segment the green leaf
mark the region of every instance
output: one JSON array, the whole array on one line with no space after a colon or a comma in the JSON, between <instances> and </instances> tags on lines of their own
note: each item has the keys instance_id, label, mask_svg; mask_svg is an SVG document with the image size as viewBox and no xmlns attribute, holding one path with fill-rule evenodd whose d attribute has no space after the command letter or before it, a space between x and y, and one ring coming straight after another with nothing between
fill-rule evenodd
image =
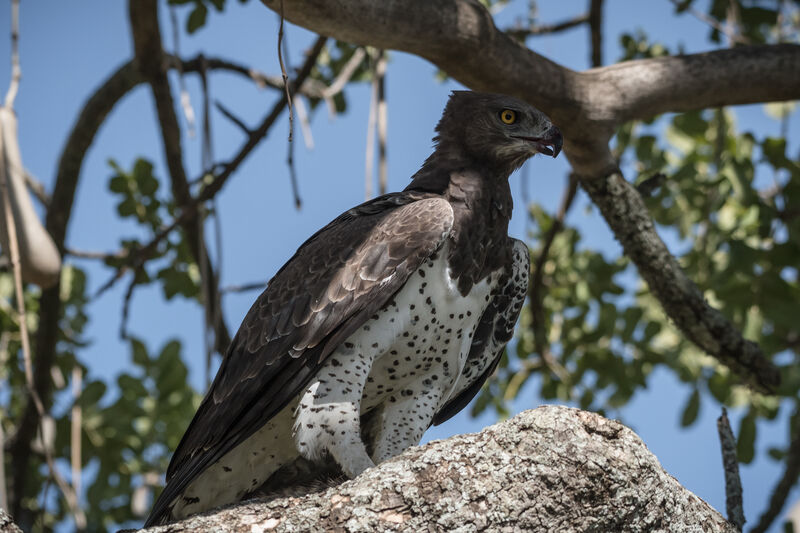
<instances>
[{"instance_id":1,"label":"green leaf","mask_svg":"<svg viewBox=\"0 0 800 533\"><path fill-rule=\"evenodd\" d=\"M137 184L139 192L143 195L150 197L152 197L157 190L159 185L158 181L153 175L153 164L144 159L140 158L135 161L133 172L133 176Z\"/></svg>"},{"instance_id":2,"label":"green leaf","mask_svg":"<svg viewBox=\"0 0 800 533\"><path fill-rule=\"evenodd\" d=\"M146 367L150 364L150 360L147 351L147 349L143 342L137 339L132 339L131 342L132 356L133 362L137 365L142 367Z\"/></svg>"},{"instance_id":3,"label":"green leaf","mask_svg":"<svg viewBox=\"0 0 800 533\"><path fill-rule=\"evenodd\" d=\"M756 425L756 419L755 412L751 410L742 420L740 426L737 445L737 457L740 463L749 464L753 460L755 453Z\"/></svg>"},{"instance_id":4,"label":"green leaf","mask_svg":"<svg viewBox=\"0 0 800 533\"><path fill-rule=\"evenodd\" d=\"M200 28L205 25L208 11L204 4L197 4L194 10L190 14L187 20L187 32L191 34L198 30Z\"/></svg>"},{"instance_id":5,"label":"green leaf","mask_svg":"<svg viewBox=\"0 0 800 533\"><path fill-rule=\"evenodd\" d=\"M171 365L180 362L180 356L181 344L177 339L172 339L163 347L158 359L160 364L166 364Z\"/></svg>"},{"instance_id":6,"label":"green leaf","mask_svg":"<svg viewBox=\"0 0 800 533\"><path fill-rule=\"evenodd\" d=\"M780 448L771 447L768 451L768 455L773 459L777 461L781 461L787 456L786 451L779 449Z\"/></svg>"},{"instance_id":7,"label":"green leaf","mask_svg":"<svg viewBox=\"0 0 800 533\"><path fill-rule=\"evenodd\" d=\"M105 393L107 389L106 385L100 381L93 381L84 387L78 400L78 404L83 407L86 407L94 405L98 403Z\"/></svg>"},{"instance_id":8,"label":"green leaf","mask_svg":"<svg viewBox=\"0 0 800 533\"><path fill-rule=\"evenodd\" d=\"M700 395L699 390L695 388L691 394L683 410L680 423L682 427L687 427L694 423L698 417L700 405Z\"/></svg>"}]
</instances>

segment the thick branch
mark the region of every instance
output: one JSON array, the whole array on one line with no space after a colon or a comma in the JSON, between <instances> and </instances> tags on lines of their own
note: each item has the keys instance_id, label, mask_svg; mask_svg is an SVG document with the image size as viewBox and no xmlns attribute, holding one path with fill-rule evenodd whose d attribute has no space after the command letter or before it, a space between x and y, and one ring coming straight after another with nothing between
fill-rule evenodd
<instances>
[{"instance_id":1,"label":"thick branch","mask_svg":"<svg viewBox=\"0 0 800 533\"><path fill-rule=\"evenodd\" d=\"M285 4L285 18L313 31L357 44L406 51L427 59L470 88L513 95L525 99L549 115L562 130L566 139L565 150L576 172L585 175L599 175L608 172L614 162L603 158L607 151L603 148L618 124L631 119L648 118L661 113L758 102L800 99L800 45L782 45L743 47L700 54L631 61L580 73L567 69L534 52L496 28L489 12L476 0L458 0L451 2L429 2L417 0L396 0L381 2L365 0L296 0ZM279 11L278 0L261 0L271 9Z\"/></svg>"},{"instance_id":2,"label":"thick branch","mask_svg":"<svg viewBox=\"0 0 800 533\"><path fill-rule=\"evenodd\" d=\"M743 46L704 53L630 61L587 71L581 75L584 89L590 92L584 98L590 107L598 110L588 118L592 120L610 120L617 124L630 120L647 118L667 112L680 112L731 105L800 99L800 46L787 44L757 46Z\"/></svg>"},{"instance_id":3,"label":"thick branch","mask_svg":"<svg viewBox=\"0 0 800 533\"><path fill-rule=\"evenodd\" d=\"M270 501L254 501L166 526L150 529L153 533L210 531L221 532L246 531L565 531L669 531L675 533L696 531L732 533L736 531L721 515L671 477L629 428L595 414L559 406L547 406L526 412L476 434L462 435L414 448L344 484L316 494Z\"/></svg>"}]
</instances>

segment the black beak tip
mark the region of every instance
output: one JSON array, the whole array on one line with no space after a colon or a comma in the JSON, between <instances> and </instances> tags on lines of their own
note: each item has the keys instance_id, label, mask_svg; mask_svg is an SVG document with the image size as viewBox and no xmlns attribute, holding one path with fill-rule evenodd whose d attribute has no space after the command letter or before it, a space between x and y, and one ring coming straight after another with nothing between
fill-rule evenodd
<instances>
[{"instance_id":1,"label":"black beak tip","mask_svg":"<svg viewBox=\"0 0 800 533\"><path fill-rule=\"evenodd\" d=\"M548 131L546 139L552 143L553 148L552 153L552 157L556 158L561 151L563 144L563 138L561 132L556 126L552 126Z\"/></svg>"}]
</instances>

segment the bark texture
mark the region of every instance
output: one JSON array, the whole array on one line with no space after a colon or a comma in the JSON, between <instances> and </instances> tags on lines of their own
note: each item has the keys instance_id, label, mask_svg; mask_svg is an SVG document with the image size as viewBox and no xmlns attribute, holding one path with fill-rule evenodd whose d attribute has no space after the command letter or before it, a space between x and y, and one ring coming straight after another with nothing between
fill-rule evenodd
<instances>
[{"instance_id":1,"label":"bark texture","mask_svg":"<svg viewBox=\"0 0 800 533\"><path fill-rule=\"evenodd\" d=\"M413 448L352 480L324 491L301 497L249 502L146 531L153 533L197 531L233 532L334 531L359 532L392 531L599 531L735 532L735 528L705 502L681 486L662 466L637 435L621 424L592 413L559 406L544 406L524 413L474 434L463 435Z\"/></svg>"},{"instance_id":2,"label":"bark texture","mask_svg":"<svg viewBox=\"0 0 800 533\"><path fill-rule=\"evenodd\" d=\"M0 508L0 533L22 533L18 526L13 522L12 518L8 515L6 511Z\"/></svg>"}]
</instances>

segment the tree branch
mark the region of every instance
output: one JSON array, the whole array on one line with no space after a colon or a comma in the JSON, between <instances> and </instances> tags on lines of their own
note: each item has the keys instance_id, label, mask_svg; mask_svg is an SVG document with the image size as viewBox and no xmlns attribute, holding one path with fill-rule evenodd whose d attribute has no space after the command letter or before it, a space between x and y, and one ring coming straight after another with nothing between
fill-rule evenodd
<instances>
[{"instance_id":1,"label":"tree branch","mask_svg":"<svg viewBox=\"0 0 800 533\"><path fill-rule=\"evenodd\" d=\"M264 531L472 531L669 531L675 533L696 531L733 533L737 530L705 502L678 484L632 431L620 424L595 414L558 406L545 406L524 413L475 434L461 435L411 449L352 480L324 491L300 497L248 502L164 526L146 530L153 533Z\"/></svg>"},{"instance_id":2,"label":"tree branch","mask_svg":"<svg viewBox=\"0 0 800 533\"><path fill-rule=\"evenodd\" d=\"M613 160L603 159L607 152L604 147L618 125L628 120L649 118L661 113L758 102L800 99L800 46L787 44L729 49L700 54L631 61L581 72L572 71L530 50L497 28L489 12L476 0L458 0L451 2L428 2L417 0L397 0L382 2L366 0L295 0L285 5L286 19L318 33L332 36L352 43L409 52L429 60L466 86L476 90L499 92L523 98L549 115L565 134L565 150L576 172L583 175L605 175L614 165ZM268 7L278 12L278 0L261 0Z\"/></svg>"},{"instance_id":3,"label":"tree branch","mask_svg":"<svg viewBox=\"0 0 800 533\"><path fill-rule=\"evenodd\" d=\"M603 178L580 177L581 184L598 207L628 256L637 266L639 273L675 324L692 342L730 368L744 381L761 391L769 391L780 382L779 372L765 357L757 344L743 338L740 332L717 310L709 306L697 286L687 277L656 232L653 222L641 197L634 187L627 182L620 173L616 172Z\"/></svg>"},{"instance_id":4,"label":"tree branch","mask_svg":"<svg viewBox=\"0 0 800 533\"><path fill-rule=\"evenodd\" d=\"M129 10L135 53L135 63L150 85L154 98L162 136L162 142L176 205L182 210L195 203L190 191L189 183L182 160L181 134L167 75L167 59L163 53L161 36L158 24L157 0L130 0ZM202 219L192 217L181 224L193 256L198 264L206 265L208 274L201 282L208 297L204 303L208 316L218 317L218 322L214 324L215 340L215 349L219 354L224 354L230 341L230 336L221 313L221 301L216 285L212 265L205 246L201 239L202 232L199 225L203 223Z\"/></svg>"},{"instance_id":5,"label":"tree branch","mask_svg":"<svg viewBox=\"0 0 800 533\"><path fill-rule=\"evenodd\" d=\"M505 33L515 39L522 41L529 37L562 32L579 26L589 21L589 14L587 13L563 20L557 23L549 24L535 25L527 27L515 26L505 30Z\"/></svg>"},{"instance_id":6,"label":"tree branch","mask_svg":"<svg viewBox=\"0 0 800 533\"><path fill-rule=\"evenodd\" d=\"M591 55L590 59L592 67L599 67L603 65L602 54L602 26L603 4L604 0L590 0L588 21L590 30L590 45Z\"/></svg>"},{"instance_id":7,"label":"tree branch","mask_svg":"<svg viewBox=\"0 0 800 533\"><path fill-rule=\"evenodd\" d=\"M770 526L778 516L783 508L792 489L800 478L800 423L794 425L794 433L791 437L785 462L785 468L783 474L773 490L770 499L768 507L760 517L758 523L750 531L750 533L764 533ZM800 421L800 407L793 418Z\"/></svg>"},{"instance_id":8,"label":"tree branch","mask_svg":"<svg viewBox=\"0 0 800 533\"><path fill-rule=\"evenodd\" d=\"M741 481L736 453L736 441L731 428L725 407L723 407L721 416L717 420L717 427L720 440L724 474L725 479L726 509L728 520L732 523L741 531L745 522Z\"/></svg>"}]
</instances>

